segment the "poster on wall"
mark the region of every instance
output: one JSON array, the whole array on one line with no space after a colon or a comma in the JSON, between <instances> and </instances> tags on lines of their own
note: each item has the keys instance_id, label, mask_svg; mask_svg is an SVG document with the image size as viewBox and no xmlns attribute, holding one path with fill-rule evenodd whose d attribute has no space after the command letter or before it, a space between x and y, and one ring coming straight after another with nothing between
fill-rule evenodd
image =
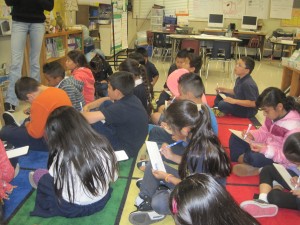
<instances>
[{"instance_id":1,"label":"poster on wall","mask_svg":"<svg viewBox=\"0 0 300 225\"><path fill-rule=\"evenodd\" d=\"M293 1L295 0L271 0L270 17L270 18L287 19L291 19L292 15Z\"/></svg>"},{"instance_id":2,"label":"poster on wall","mask_svg":"<svg viewBox=\"0 0 300 225\"><path fill-rule=\"evenodd\" d=\"M260 19L267 19L269 18L269 14L270 6L269 7L270 0L246 0L245 15L250 16L256 16Z\"/></svg>"},{"instance_id":3,"label":"poster on wall","mask_svg":"<svg viewBox=\"0 0 300 225\"><path fill-rule=\"evenodd\" d=\"M242 18L243 14L244 16L245 8L245 0L223 0L223 13L225 18L238 18L236 19Z\"/></svg>"},{"instance_id":4,"label":"poster on wall","mask_svg":"<svg viewBox=\"0 0 300 225\"><path fill-rule=\"evenodd\" d=\"M300 27L300 9L298 8L292 10L292 14L291 19L285 19L281 20L281 26L299 27Z\"/></svg>"}]
</instances>

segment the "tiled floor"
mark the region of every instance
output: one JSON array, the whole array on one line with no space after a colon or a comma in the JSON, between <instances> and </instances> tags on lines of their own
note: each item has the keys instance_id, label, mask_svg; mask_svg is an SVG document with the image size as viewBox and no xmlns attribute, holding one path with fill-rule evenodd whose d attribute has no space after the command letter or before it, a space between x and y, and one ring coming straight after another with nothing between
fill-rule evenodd
<instances>
[{"instance_id":1,"label":"tiled floor","mask_svg":"<svg viewBox=\"0 0 300 225\"><path fill-rule=\"evenodd\" d=\"M279 63L279 61L272 61L272 62L267 59L263 59L262 61L256 61L256 65L252 75L258 86L260 93L266 88L271 86L280 87L282 74L282 68ZM209 94L214 94L215 92L216 85L228 87L233 87L234 83L230 79L228 71L224 73L222 70L222 64L219 62L212 62L210 66L209 74L207 80L203 74L202 78L205 85L206 93ZM158 81L154 88L155 91L162 91L164 83L167 77L167 73L170 66L170 61L163 62L157 58L153 58L152 61L156 66L159 72L160 76ZM21 103L14 114L19 122L25 118L23 111L28 105L25 103ZM261 113L258 113L257 117L261 121L262 117ZM232 66L234 66L234 62L232 62Z\"/></svg>"}]
</instances>

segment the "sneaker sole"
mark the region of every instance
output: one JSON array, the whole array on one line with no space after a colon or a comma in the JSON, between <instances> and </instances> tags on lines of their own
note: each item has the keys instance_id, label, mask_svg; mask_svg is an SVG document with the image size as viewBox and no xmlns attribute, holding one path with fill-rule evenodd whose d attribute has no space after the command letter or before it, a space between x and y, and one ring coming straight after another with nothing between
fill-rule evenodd
<instances>
[{"instance_id":1,"label":"sneaker sole","mask_svg":"<svg viewBox=\"0 0 300 225\"><path fill-rule=\"evenodd\" d=\"M251 176L255 176L259 175L259 168L253 167L249 165L243 164L238 164L234 166L233 165L232 173L238 176L242 177Z\"/></svg>"},{"instance_id":2,"label":"sneaker sole","mask_svg":"<svg viewBox=\"0 0 300 225\"><path fill-rule=\"evenodd\" d=\"M276 216L278 212L278 208L276 205L270 204L266 204L256 203L255 201L251 200L250 201L246 201L241 203L240 207L245 211L255 218L268 217L272 217Z\"/></svg>"},{"instance_id":3,"label":"sneaker sole","mask_svg":"<svg viewBox=\"0 0 300 225\"><path fill-rule=\"evenodd\" d=\"M4 115L7 114L11 116L11 118L13 118L15 124L20 127L20 125L16 120L12 113L8 111L6 111L2 114ZM2 115L2 117L3 117L3 116Z\"/></svg>"},{"instance_id":4,"label":"sneaker sole","mask_svg":"<svg viewBox=\"0 0 300 225\"><path fill-rule=\"evenodd\" d=\"M166 216L164 215L160 215L152 211L151 212L147 211L136 211L138 212L134 212L129 215L129 220L132 224L137 225L146 225L159 222L159 221L163 220ZM149 214L153 214L152 217L152 219L149 215Z\"/></svg>"}]
</instances>

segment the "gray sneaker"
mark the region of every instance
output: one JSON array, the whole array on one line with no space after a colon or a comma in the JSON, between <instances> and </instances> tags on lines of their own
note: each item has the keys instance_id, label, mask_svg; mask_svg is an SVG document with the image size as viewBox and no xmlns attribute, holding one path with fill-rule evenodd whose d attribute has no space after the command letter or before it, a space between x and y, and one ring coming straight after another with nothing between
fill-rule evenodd
<instances>
[{"instance_id":1,"label":"gray sneaker","mask_svg":"<svg viewBox=\"0 0 300 225\"><path fill-rule=\"evenodd\" d=\"M157 213L153 210L149 211L135 211L129 214L129 220L132 224L137 225L145 225L152 224L158 222L162 220L166 217L165 215L161 215Z\"/></svg>"}]
</instances>

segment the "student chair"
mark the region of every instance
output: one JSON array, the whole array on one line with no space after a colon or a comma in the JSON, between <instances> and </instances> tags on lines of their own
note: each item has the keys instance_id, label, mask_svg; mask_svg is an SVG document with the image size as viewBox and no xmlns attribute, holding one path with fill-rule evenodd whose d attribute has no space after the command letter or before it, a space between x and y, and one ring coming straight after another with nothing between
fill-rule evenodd
<instances>
[{"instance_id":1,"label":"student chair","mask_svg":"<svg viewBox=\"0 0 300 225\"><path fill-rule=\"evenodd\" d=\"M200 44L199 40L191 39L184 39L181 41L181 45L180 47L181 51L183 49L187 49L189 52L199 55L200 45Z\"/></svg>"},{"instance_id":2,"label":"student chair","mask_svg":"<svg viewBox=\"0 0 300 225\"><path fill-rule=\"evenodd\" d=\"M170 56L172 46L171 43L170 37L168 36L164 33L159 33L154 32L153 39L153 45L152 58L154 55L158 55L159 57L163 57L163 61L165 61L166 58L169 54Z\"/></svg>"},{"instance_id":3,"label":"student chair","mask_svg":"<svg viewBox=\"0 0 300 225\"><path fill-rule=\"evenodd\" d=\"M253 36L249 41L247 45L246 47L245 45L245 56L247 56L247 48L254 49L256 50L255 58L259 60L260 61L262 57L261 55L261 51L260 49L261 45L260 38L257 36Z\"/></svg>"},{"instance_id":4,"label":"student chair","mask_svg":"<svg viewBox=\"0 0 300 225\"><path fill-rule=\"evenodd\" d=\"M211 61L221 61L223 64L223 69L225 73L225 67L227 62L228 66L228 70L231 77L231 80L233 80L233 70L231 52L231 42L227 41L214 41L211 49L207 51L206 56L206 79L207 79L209 71L209 66Z\"/></svg>"}]
</instances>

